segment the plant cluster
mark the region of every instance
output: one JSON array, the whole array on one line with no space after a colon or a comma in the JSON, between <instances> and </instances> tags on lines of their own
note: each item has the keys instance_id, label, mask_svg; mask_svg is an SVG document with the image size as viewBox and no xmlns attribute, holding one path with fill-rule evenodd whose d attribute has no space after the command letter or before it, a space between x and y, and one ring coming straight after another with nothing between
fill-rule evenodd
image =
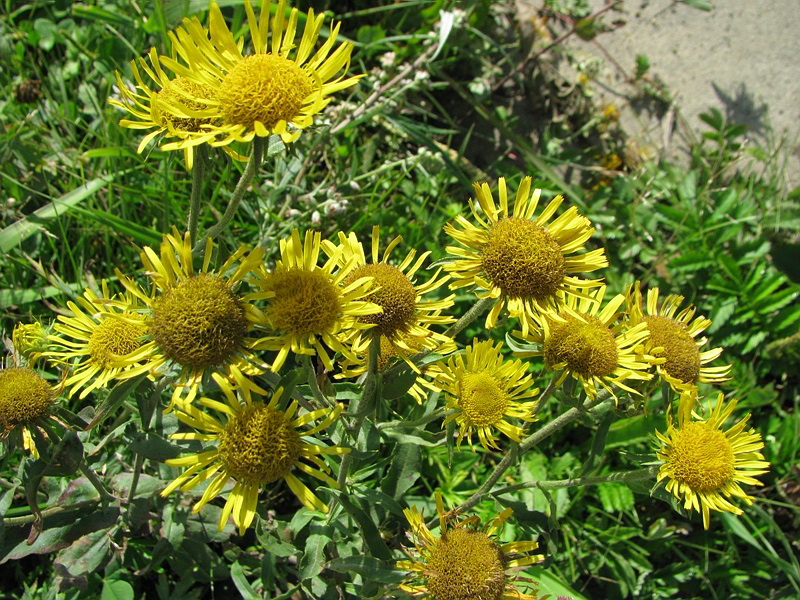
<instances>
[{"instance_id":1,"label":"plant cluster","mask_svg":"<svg viewBox=\"0 0 800 600\"><path fill-rule=\"evenodd\" d=\"M60 592L87 590L122 599L152 591L131 576L149 577L158 597L200 597L197 582L248 598L430 598L434 600L510 599L580 594L568 587L570 542L590 535L611 557L578 557L621 571L621 596L642 592L652 566L638 540L656 544L676 533L663 517L615 527L620 537L610 537L606 514L631 512L636 494L647 507L653 495L708 531L715 517L742 529L736 518L764 514L750 494L769 471L762 434L750 426L749 403L724 390L747 371L722 354L751 352L774 331L787 340L797 333L796 287L780 272L749 267L768 253L748 238L717 232L725 219L749 220L755 211L736 204L738 188L702 188L709 206L700 206L697 179L684 181L680 199L693 207L688 218L660 201L666 182L643 205L631 206L632 226L692 233L703 247L693 258L644 241L635 249L601 225L623 203L599 202L622 184L599 185L592 202L578 205L522 174L472 182L472 199L462 190L443 211L447 222L426 241L422 229L436 230L423 205L415 205L418 232L378 213L395 186L391 169L439 170L454 158L430 152L429 128L409 126L403 108L384 101L375 111L385 128L404 123L399 143L429 151L378 166L366 179L351 171L352 189L375 201L376 215L364 209L350 231L329 225L327 234L307 227L347 209L341 192L313 190L303 211L277 199L303 177L298 148L325 144L314 128L338 112L343 136L361 116L335 105L337 95L370 76L350 74L353 42L339 40L340 25L315 12L246 0L243 34L213 2L206 20L189 17L165 34L172 52L152 49L119 74L110 105L125 112L121 128L144 131L136 152L143 155L153 142L184 160L170 190L188 205L185 226L164 210L158 231L108 208L95 216L141 241L138 270L124 261L85 287L55 279L56 287L73 293L53 318L15 324L0 377L0 416L17 474L1 480L5 560L56 551ZM647 287L637 275L645 257L621 277L634 255L665 256L674 278ZM726 294L689 300L668 290L690 271ZM581 535L566 514L595 489L603 512L590 502ZM346 161L360 151L350 138L330 161ZM596 201L605 245L598 244L591 203ZM381 39L378 29L359 29L364 46ZM421 47L421 64L442 49L431 41ZM236 163L244 163L237 182L227 191ZM101 584L89 579L99 567L109 575ZM442 11L442 21L466 18L455 11ZM743 322L758 322L758 331L738 332ZM772 563L797 570L793 557ZM724 340L719 348L708 342L710 332Z\"/></svg>"}]
</instances>

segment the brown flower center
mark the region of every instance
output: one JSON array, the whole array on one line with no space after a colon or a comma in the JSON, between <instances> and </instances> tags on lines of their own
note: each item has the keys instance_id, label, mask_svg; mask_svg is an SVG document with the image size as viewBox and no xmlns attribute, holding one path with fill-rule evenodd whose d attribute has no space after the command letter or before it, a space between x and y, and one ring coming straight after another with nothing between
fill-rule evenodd
<instances>
[{"instance_id":1,"label":"brown flower center","mask_svg":"<svg viewBox=\"0 0 800 600\"><path fill-rule=\"evenodd\" d=\"M288 474L300 458L302 446L301 436L286 420L283 414L261 403L247 407L229 420L219 438L219 452L225 471L240 482L257 486L274 482Z\"/></svg>"},{"instance_id":2,"label":"brown flower center","mask_svg":"<svg viewBox=\"0 0 800 600\"><path fill-rule=\"evenodd\" d=\"M618 366L618 352L613 334L608 326L595 317L585 315L586 322L570 316L566 317L566 322L558 321L550 321L550 335L543 344L544 357L548 368L560 363L566 363L567 370L585 377L604 377L612 374Z\"/></svg>"},{"instance_id":3,"label":"brown flower center","mask_svg":"<svg viewBox=\"0 0 800 600\"><path fill-rule=\"evenodd\" d=\"M506 587L505 558L501 549L484 533L463 528L448 530L431 548L423 576L430 594L437 600L502 600Z\"/></svg>"},{"instance_id":4,"label":"brown flower center","mask_svg":"<svg viewBox=\"0 0 800 600\"><path fill-rule=\"evenodd\" d=\"M645 316L645 321L650 332L650 347L664 347L662 356L666 358L666 362L662 366L668 374L684 383L695 383L699 377L701 365L699 348L690 334L687 325L679 321L661 316Z\"/></svg>"},{"instance_id":5,"label":"brown flower center","mask_svg":"<svg viewBox=\"0 0 800 600\"><path fill-rule=\"evenodd\" d=\"M528 221L517 217L508 217L500 220L492 226L488 233L488 239L481 252L482 267L492 284L500 289L504 295L514 298L530 298L541 300L554 295L563 283L566 275L566 268L564 256L560 246L547 230Z\"/></svg>"},{"instance_id":6,"label":"brown flower center","mask_svg":"<svg viewBox=\"0 0 800 600\"><path fill-rule=\"evenodd\" d=\"M240 350L248 328L248 322L241 302L224 280L215 275L201 274L185 280L156 298L153 304L151 330L155 342L168 358L183 366L200 369L217 366L229 360Z\"/></svg>"}]
</instances>

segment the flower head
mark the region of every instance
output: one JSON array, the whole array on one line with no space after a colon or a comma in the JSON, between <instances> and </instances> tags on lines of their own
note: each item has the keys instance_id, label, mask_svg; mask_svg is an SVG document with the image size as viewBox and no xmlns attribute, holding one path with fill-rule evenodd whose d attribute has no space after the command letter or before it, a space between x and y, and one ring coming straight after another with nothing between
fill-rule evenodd
<instances>
[{"instance_id":1,"label":"flower head","mask_svg":"<svg viewBox=\"0 0 800 600\"><path fill-rule=\"evenodd\" d=\"M241 246L216 271L210 268L213 245L208 239L199 271L194 267L191 240L188 233L181 237L175 228L172 234L165 235L158 255L147 246L140 255L152 284L153 293L147 295L132 281L118 272L120 280L129 292L143 303L149 312L147 320L148 336L140 347L114 363L125 370L118 376L129 378L145 372L164 375L175 368L178 372L175 377L176 389L168 411L182 394L189 400L196 395L199 384L204 374L214 371L228 372L234 366L251 374L263 372L265 367L252 352L256 339L248 337L253 327L263 316L247 296L241 297L236 290L244 278L261 266L263 249L250 251Z\"/></svg>"},{"instance_id":2,"label":"flower head","mask_svg":"<svg viewBox=\"0 0 800 600\"><path fill-rule=\"evenodd\" d=\"M721 355L723 349L717 348L701 351L702 346L706 344L707 338L698 336L710 326L711 320L701 316L694 318L695 309L692 305L679 311L684 298L679 295L669 295L659 304L659 288L651 288L647 294L646 306L644 306L639 281L627 290L627 311L633 324L645 323L650 333L649 337L645 342L644 351L661 359L656 366L658 374L678 392L696 387L698 383L719 383L726 380L732 366L706 366Z\"/></svg>"},{"instance_id":3,"label":"flower head","mask_svg":"<svg viewBox=\"0 0 800 600\"><path fill-rule=\"evenodd\" d=\"M435 536L427 526L416 506L403 511L410 525L410 532L416 551L411 561L398 561L398 568L408 570L410 577L408 581L400 585L400 589L415 597L436 600L536 600L536 595L523 594L516 588L512 569L523 567L543 561L544 556L529 554L539 548L536 542L521 542L499 543L494 534L512 514L512 509L506 509L481 529L478 517L471 517L452 524L448 523L441 496L437 492L436 501L440 525L439 537Z\"/></svg>"},{"instance_id":4,"label":"flower head","mask_svg":"<svg viewBox=\"0 0 800 600\"><path fill-rule=\"evenodd\" d=\"M205 29L197 18L185 19L182 26L169 34L176 51L183 63L169 57L161 57L162 64L180 77L215 90L215 95L208 100L202 99L203 108L196 113L206 119L203 130L214 137L213 146L225 146L235 141L249 142L256 136L262 137L277 134L286 142L295 141L303 129L312 125L314 116L330 102L331 94L356 84L360 76L345 78L353 45L346 41L334 48L340 25L334 24L326 42L314 53L324 18L309 10L301 37L297 42L298 10L294 8L286 19L286 0L279 0L274 17L270 18L270 0L262 0L259 15L255 13L249 0L245 0L253 54L243 54L243 40L236 41L226 24L217 3L212 3L209 15L209 28ZM166 147L183 147L187 142L178 141Z\"/></svg>"},{"instance_id":5,"label":"flower head","mask_svg":"<svg viewBox=\"0 0 800 600\"><path fill-rule=\"evenodd\" d=\"M377 225L372 229L371 262L367 258L362 245L353 233L347 236L340 232L338 247L329 242L323 242L323 249L330 255L339 251L342 264L352 263L355 267L345 280L345 284L363 277L373 277L373 288L367 300L376 304L381 308L381 312L360 317L361 322L373 325L369 332L373 336L384 336L396 346L408 352L432 349L449 340L445 336L432 332L428 326L452 323L454 318L441 315L441 311L452 307L454 294L442 300L424 300L423 296L441 287L448 277L439 277L439 270L427 283L415 284L413 278L431 252L424 252L414 261L417 252L412 249L398 265L391 264L389 258L392 252L403 240L399 235L391 241L381 256L379 252L380 230Z\"/></svg>"},{"instance_id":6,"label":"flower head","mask_svg":"<svg viewBox=\"0 0 800 600\"><path fill-rule=\"evenodd\" d=\"M109 294L107 283L102 281L101 295L97 296L93 290L87 289L77 302L66 302L73 316L58 316L58 322L52 327L57 333L47 337L52 347L41 355L54 362L65 364L72 372L65 382L71 396L81 389L79 398L83 398L95 389L102 388L126 371L136 367L138 362L127 362L124 357L139 350L149 329L145 317L141 312L144 304L134 295L127 291L119 300Z\"/></svg>"},{"instance_id":7,"label":"flower head","mask_svg":"<svg viewBox=\"0 0 800 600\"><path fill-rule=\"evenodd\" d=\"M655 432L661 444L656 455L662 463L657 477L658 481L667 478L666 490L684 502L684 508L702 512L704 529L709 528L710 510L730 512L737 515L742 514L742 510L729 502L728 498L739 498L750 506L754 500L742 490L740 484L763 485L753 477L766 473L769 465L759 451L764 445L760 434L751 429L745 430L749 415L727 430L721 428L731 415L737 403L735 399L725 405L723 392L718 394L716 403L707 420L693 419L693 409L697 400L696 391L690 390L682 394L679 402L677 426L668 413L668 427L666 433Z\"/></svg>"},{"instance_id":8,"label":"flower head","mask_svg":"<svg viewBox=\"0 0 800 600\"><path fill-rule=\"evenodd\" d=\"M541 350L514 352L521 357L543 355L547 369L562 371L555 385L559 385L569 376L581 382L586 393L591 399L596 397L598 387L602 387L616 398L616 393L612 386L634 393L639 393L626 384L625 380L649 380L653 376L648 372L655 358L638 353L637 348L649 336L645 324L630 326L621 320L620 307L626 299L621 293L611 299L601 308L606 289L604 285L581 298L559 292L562 308L553 315L544 314L536 319L538 326L530 330L527 335L520 331L514 332L527 342L540 345Z\"/></svg>"},{"instance_id":9,"label":"flower head","mask_svg":"<svg viewBox=\"0 0 800 600\"><path fill-rule=\"evenodd\" d=\"M152 47L148 56L149 62L143 58L131 62L131 69L137 85L132 89L124 83L120 74L116 73L119 98L110 98L109 103L128 112L136 120L122 119L119 125L134 129L153 129L140 142L137 152L141 153L151 140L162 134L167 138L176 138L179 142L164 146L161 149L183 149L187 170L192 170L194 159L194 149L199 145L211 141L215 136L204 128L213 121L202 112L206 104L215 94L214 87L183 77L170 78L161 68L156 50ZM152 83L148 83L142 76L140 68L147 76Z\"/></svg>"},{"instance_id":10,"label":"flower head","mask_svg":"<svg viewBox=\"0 0 800 600\"><path fill-rule=\"evenodd\" d=\"M19 324L14 327L12 334L12 344L16 353L30 361L35 361L44 352L48 349L49 345L47 329L40 322L35 322L28 324Z\"/></svg>"},{"instance_id":11,"label":"flower head","mask_svg":"<svg viewBox=\"0 0 800 600\"><path fill-rule=\"evenodd\" d=\"M37 422L50 416L50 408L61 390L53 387L35 370L28 367L14 366L5 366L0 362L0 422L3 428L0 438L4 439L10 434L21 436L16 440L37 459L39 454L31 434L34 430L38 433Z\"/></svg>"},{"instance_id":12,"label":"flower head","mask_svg":"<svg viewBox=\"0 0 800 600\"><path fill-rule=\"evenodd\" d=\"M271 332L260 339L258 348L278 351L271 370L278 372L290 353L311 355L318 354L327 370L333 370L333 364L325 346L351 360L356 360L356 353L363 350L368 342L361 334L373 324L363 322L360 318L378 313L381 308L367 300L372 283L372 277L363 277L353 280L346 279L356 266L352 260L342 265L337 251L320 267L318 263L321 241L320 233L307 231L303 242L298 231L294 230L289 238L280 240L281 258L271 273L261 272L256 282L262 291L253 296L268 300L262 322Z\"/></svg>"},{"instance_id":13,"label":"flower head","mask_svg":"<svg viewBox=\"0 0 800 600\"><path fill-rule=\"evenodd\" d=\"M218 526L221 531L232 514L241 535L250 525L255 515L258 495L261 489L282 479L308 509L327 512L328 507L294 475L298 469L332 487L339 487L329 474L331 468L321 459L321 455L342 455L350 449L312 443L307 439L333 424L342 411L342 407L320 409L297 416L298 405L295 400L282 409L282 388L278 388L266 403L262 397L269 393L244 377L234 368L229 379L216 373L212 375L224 396L224 402L203 397L197 403L217 413L220 419L191 404L181 403L176 413L179 420L200 432L177 433L170 436L176 440L196 440L213 446L200 453L167 460L167 465L187 468L161 494L165 496L176 490L189 491L205 481L210 481L199 501L194 505L193 512L199 512L204 505L221 494L227 482L232 478L235 483L226 500ZM320 419L316 425L302 429Z\"/></svg>"},{"instance_id":14,"label":"flower head","mask_svg":"<svg viewBox=\"0 0 800 600\"><path fill-rule=\"evenodd\" d=\"M521 319L523 331L527 332L529 318L539 313L553 311L558 291L570 295L579 295L601 283L596 280L584 280L572 274L594 271L608 265L603 248L576 255L595 231L574 206L553 220L554 215L564 198L558 195L544 209L539 216L532 220L538 205L541 190L531 190L531 177L525 177L520 183L511 213L505 179L499 178L499 208L487 183L473 185L477 201L470 200L470 207L477 226L462 216L456 217L456 224L445 225L445 231L461 246L448 246L446 250L456 258L445 266L455 281L450 284L451 289L474 284L480 291L479 296L499 299L487 316L486 327L493 327L503 306L507 306L511 316Z\"/></svg>"},{"instance_id":15,"label":"flower head","mask_svg":"<svg viewBox=\"0 0 800 600\"><path fill-rule=\"evenodd\" d=\"M431 372L433 379L430 385L445 392L447 409L455 411L444 422L455 421L459 426L459 443L476 429L481 444L486 448L498 448L493 430L499 431L517 442L521 441L522 429L506 421L508 417L517 418L527 422L533 422L536 402L529 399L535 397L539 390L532 387L532 377L527 372L527 365L518 360L504 360L501 350L502 344L495 345L490 341L479 342L475 339L472 345L466 348L464 354L450 357L446 362L433 366Z\"/></svg>"}]
</instances>

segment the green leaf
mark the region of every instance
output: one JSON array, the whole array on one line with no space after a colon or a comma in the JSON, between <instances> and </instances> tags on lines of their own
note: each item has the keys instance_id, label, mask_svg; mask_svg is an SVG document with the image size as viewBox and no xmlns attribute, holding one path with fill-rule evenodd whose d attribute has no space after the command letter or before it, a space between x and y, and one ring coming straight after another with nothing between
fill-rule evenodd
<instances>
[{"instance_id":1,"label":"green leaf","mask_svg":"<svg viewBox=\"0 0 800 600\"><path fill-rule=\"evenodd\" d=\"M695 206L697 193L697 174L694 172L689 172L681 181L678 186L677 191L679 197L681 201L693 207Z\"/></svg>"},{"instance_id":2,"label":"green leaf","mask_svg":"<svg viewBox=\"0 0 800 600\"><path fill-rule=\"evenodd\" d=\"M13 248L18 247L22 242L42 228L49 221L64 215L81 202L95 194L99 190L106 186L114 178L112 174L96 178L58 198L51 201L51 203L38 209L31 214L0 230L0 251L7 252Z\"/></svg>"},{"instance_id":3,"label":"green leaf","mask_svg":"<svg viewBox=\"0 0 800 600\"><path fill-rule=\"evenodd\" d=\"M598 426L595 432L589 455L584 463L584 466L581 472L582 477L592 472L600 457L605 456L605 450L609 428L616 420L616 416L612 412L608 412Z\"/></svg>"},{"instance_id":4,"label":"green leaf","mask_svg":"<svg viewBox=\"0 0 800 600\"><path fill-rule=\"evenodd\" d=\"M50 51L56 42L63 42L63 38L58 30L58 26L50 20L42 18L39 18L34 21L34 30L38 33L39 37L38 46L46 51Z\"/></svg>"},{"instance_id":5,"label":"green leaf","mask_svg":"<svg viewBox=\"0 0 800 600\"><path fill-rule=\"evenodd\" d=\"M58 553L54 564L60 576L65 576L73 578L95 572L104 561L110 550L110 538L107 531L99 530L83 536L76 540L68 547Z\"/></svg>"},{"instance_id":6,"label":"green leaf","mask_svg":"<svg viewBox=\"0 0 800 600\"><path fill-rule=\"evenodd\" d=\"M164 539L176 550L181 546L185 534L187 518L187 513L185 508L172 505L166 505L162 511L162 524L159 532L162 539Z\"/></svg>"},{"instance_id":7,"label":"green leaf","mask_svg":"<svg viewBox=\"0 0 800 600\"><path fill-rule=\"evenodd\" d=\"M140 474L137 484L135 497L141 497L150 495L166 487L164 481L158 478L145 474ZM127 498L130 492L133 479L133 473L123 473L114 477L111 482L111 487L118 496Z\"/></svg>"},{"instance_id":8,"label":"green leaf","mask_svg":"<svg viewBox=\"0 0 800 600\"><path fill-rule=\"evenodd\" d=\"M243 572L242 568L239 562L237 561L231 565L230 572L234 584L244 600L259 600L262 598L249 583Z\"/></svg>"},{"instance_id":9,"label":"green leaf","mask_svg":"<svg viewBox=\"0 0 800 600\"><path fill-rule=\"evenodd\" d=\"M55 286L45 286L36 288L22 289L0 289L0 307L6 308L16 306L32 303L64 294L64 290ZM67 286L76 295L83 290L83 285L78 283L74 283Z\"/></svg>"},{"instance_id":10,"label":"green leaf","mask_svg":"<svg viewBox=\"0 0 800 600\"><path fill-rule=\"evenodd\" d=\"M113 580L106 580L103 582L103 586L101 594L101 600L134 600L134 591L132 586L128 582L121 580L115 579Z\"/></svg>"},{"instance_id":11,"label":"green leaf","mask_svg":"<svg viewBox=\"0 0 800 600\"><path fill-rule=\"evenodd\" d=\"M160 435L156 433L150 433L144 434L137 432L129 444L129 447L134 451L151 460L162 463L169 459L176 458L180 456L183 451L180 447L169 442Z\"/></svg>"},{"instance_id":12,"label":"green leaf","mask_svg":"<svg viewBox=\"0 0 800 600\"><path fill-rule=\"evenodd\" d=\"M136 377L117 383L102 403L93 419L86 427L87 430L92 428L109 416L115 413L126 399L146 380L148 374L144 373Z\"/></svg>"},{"instance_id":13,"label":"green leaf","mask_svg":"<svg viewBox=\"0 0 800 600\"><path fill-rule=\"evenodd\" d=\"M324 558L324 548L331 540L329 527L312 526L312 531L318 531L309 535L306 541L303 555L299 562L299 575L302 580L310 579L317 576L322 571Z\"/></svg>"},{"instance_id":14,"label":"green leaf","mask_svg":"<svg viewBox=\"0 0 800 600\"><path fill-rule=\"evenodd\" d=\"M385 562L371 556L362 555L341 558L337 558L330 561L326 564L326 568L342 573L356 573L366 580L393 585L397 585L406 578L405 574L389 567Z\"/></svg>"},{"instance_id":15,"label":"green leaf","mask_svg":"<svg viewBox=\"0 0 800 600\"><path fill-rule=\"evenodd\" d=\"M381 488L383 492L399 501L405 493L416 481L420 475L419 467L420 457L420 451L418 446L413 444L398 444L392 455L392 462L386 477L381 482Z\"/></svg>"},{"instance_id":16,"label":"green leaf","mask_svg":"<svg viewBox=\"0 0 800 600\"><path fill-rule=\"evenodd\" d=\"M17 492L17 487L15 486L5 491L0 500L0 515L5 515L11 504ZM4 519L0 518L0 547L3 544L5 535Z\"/></svg>"},{"instance_id":17,"label":"green leaf","mask_svg":"<svg viewBox=\"0 0 800 600\"><path fill-rule=\"evenodd\" d=\"M620 483L602 483L597 486L600 499L604 510L610 513L627 511L632 509L634 505L634 495L627 485Z\"/></svg>"},{"instance_id":18,"label":"green leaf","mask_svg":"<svg viewBox=\"0 0 800 600\"><path fill-rule=\"evenodd\" d=\"M84 475L79 478L72 480L58 498L58 506L66 506L82 502L99 498L99 493L96 488Z\"/></svg>"},{"instance_id":19,"label":"green leaf","mask_svg":"<svg viewBox=\"0 0 800 600\"><path fill-rule=\"evenodd\" d=\"M392 400L403 397L414 384L417 379L417 374L409 368L402 369L393 377L383 379L382 395L383 399Z\"/></svg>"},{"instance_id":20,"label":"green leaf","mask_svg":"<svg viewBox=\"0 0 800 600\"><path fill-rule=\"evenodd\" d=\"M28 544L28 540L15 536L14 540L7 539L0 553L1 558L0 565L10 560L16 560L32 554L50 554L68 546L74 541L93 532L107 530L115 524L119 517L119 507L108 506L101 509L89 511L84 507L76 511L66 511L44 519L45 528L32 544Z\"/></svg>"},{"instance_id":21,"label":"green leaf","mask_svg":"<svg viewBox=\"0 0 800 600\"><path fill-rule=\"evenodd\" d=\"M405 433L395 430L383 430L383 435L391 440L395 441L402 444L411 444L428 447L437 447L441 445L443 440L435 433L423 430L413 433Z\"/></svg>"},{"instance_id":22,"label":"green leaf","mask_svg":"<svg viewBox=\"0 0 800 600\"><path fill-rule=\"evenodd\" d=\"M403 509L401 505L393 498L381 491L369 488L360 487L356 487L353 492L354 495L363 499L368 502L378 506L400 518L404 518Z\"/></svg>"},{"instance_id":23,"label":"green leaf","mask_svg":"<svg viewBox=\"0 0 800 600\"><path fill-rule=\"evenodd\" d=\"M129 17L125 15L125 11L117 11L113 12L93 6L89 6L82 4L76 4L72 6L72 15L79 18L106 23L118 27L131 28L135 25L133 20Z\"/></svg>"},{"instance_id":24,"label":"green leaf","mask_svg":"<svg viewBox=\"0 0 800 600\"><path fill-rule=\"evenodd\" d=\"M378 43L386 37L385 31L383 29L380 25L363 25L357 30L356 38L359 44L366 46Z\"/></svg>"},{"instance_id":25,"label":"green leaf","mask_svg":"<svg viewBox=\"0 0 800 600\"><path fill-rule=\"evenodd\" d=\"M538 597L542 597L547 594L552 598L562 597L569 598L573 600L587 600L587 598L571 587L554 573L539 566L535 566L528 568L525 572L527 575L539 581Z\"/></svg>"},{"instance_id":26,"label":"green leaf","mask_svg":"<svg viewBox=\"0 0 800 600\"><path fill-rule=\"evenodd\" d=\"M677 0L693 8L698 8L702 10L708 11L715 7L711 3L704 0Z\"/></svg>"},{"instance_id":27,"label":"green leaf","mask_svg":"<svg viewBox=\"0 0 800 600\"><path fill-rule=\"evenodd\" d=\"M743 283L741 272L737 263L729 254L720 254L718 257L719 264L732 280L734 281L737 286L741 287Z\"/></svg>"},{"instance_id":28,"label":"green leaf","mask_svg":"<svg viewBox=\"0 0 800 600\"><path fill-rule=\"evenodd\" d=\"M129 237L136 243L143 246L157 247L162 242L162 235L154 230L148 227L126 219L105 211L92 209L85 209L81 207L74 207L73 210L77 213L85 216L100 224L104 225L120 235Z\"/></svg>"},{"instance_id":29,"label":"green leaf","mask_svg":"<svg viewBox=\"0 0 800 600\"><path fill-rule=\"evenodd\" d=\"M646 55L642 54L638 54L635 59L636 66L635 69L635 78L639 79L645 75L649 70L651 65L649 59Z\"/></svg>"},{"instance_id":30,"label":"green leaf","mask_svg":"<svg viewBox=\"0 0 800 600\"><path fill-rule=\"evenodd\" d=\"M385 542L384 542L378 529L372 518L360 507L353 503L347 495L343 494L339 494L339 501L344 509L356 522L361 532L364 541L372 554L377 557L388 561L392 558L392 554Z\"/></svg>"},{"instance_id":31,"label":"green leaf","mask_svg":"<svg viewBox=\"0 0 800 600\"><path fill-rule=\"evenodd\" d=\"M697 250L692 251L684 251L678 256L669 261L669 269L681 273L688 273L698 271L716 264L713 258L708 252Z\"/></svg>"},{"instance_id":32,"label":"green leaf","mask_svg":"<svg viewBox=\"0 0 800 600\"><path fill-rule=\"evenodd\" d=\"M798 295L798 288L792 286L772 294L767 298L759 299L755 300L759 311L762 315L767 315L782 308L788 304L796 302Z\"/></svg>"},{"instance_id":33,"label":"green leaf","mask_svg":"<svg viewBox=\"0 0 800 600\"><path fill-rule=\"evenodd\" d=\"M298 553L298 549L291 543L279 539L276 531L271 531L261 527L263 521L259 521L259 528L257 531L257 536L265 551L275 556L281 557L292 556Z\"/></svg>"},{"instance_id":34,"label":"green leaf","mask_svg":"<svg viewBox=\"0 0 800 600\"><path fill-rule=\"evenodd\" d=\"M716 108L711 108L708 113L700 113L699 118L713 129L720 132L724 127L724 119L720 110Z\"/></svg>"}]
</instances>

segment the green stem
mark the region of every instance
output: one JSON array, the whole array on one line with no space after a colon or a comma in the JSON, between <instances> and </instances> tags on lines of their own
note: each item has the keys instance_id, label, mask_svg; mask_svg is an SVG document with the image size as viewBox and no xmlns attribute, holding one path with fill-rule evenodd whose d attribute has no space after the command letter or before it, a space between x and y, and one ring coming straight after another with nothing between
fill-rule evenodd
<instances>
[{"instance_id":1,"label":"green stem","mask_svg":"<svg viewBox=\"0 0 800 600\"><path fill-rule=\"evenodd\" d=\"M335 407L335 402L331 402L325 395L320 388L319 383L316 377L316 372L311 360L311 356L307 355L302 355L301 362L305 366L307 373L307 382L314 398L320 407L325 406L331 408Z\"/></svg>"},{"instance_id":2,"label":"green stem","mask_svg":"<svg viewBox=\"0 0 800 600\"><path fill-rule=\"evenodd\" d=\"M108 491L103 483L99 478L94 471L89 468L86 464L82 463L80 466L81 471L95 488L103 501L113 502L116 501L116 497Z\"/></svg>"},{"instance_id":3,"label":"green stem","mask_svg":"<svg viewBox=\"0 0 800 600\"><path fill-rule=\"evenodd\" d=\"M539 413L546 400L550 397L557 387L555 383L559 378L561 371L554 373L548 385L545 389L540 396L534 409L533 416Z\"/></svg>"},{"instance_id":4,"label":"green stem","mask_svg":"<svg viewBox=\"0 0 800 600\"><path fill-rule=\"evenodd\" d=\"M460 511L467 510L478 504L505 472L515 461L517 456L528 451L547 438L570 423L576 420L590 409L596 408L605 403L613 406L613 400L604 399L598 400L589 399L579 408L571 408L542 427L520 443L512 445L481 487L455 510Z\"/></svg>"},{"instance_id":5,"label":"green stem","mask_svg":"<svg viewBox=\"0 0 800 600\"><path fill-rule=\"evenodd\" d=\"M380 335L374 335L370 342L368 357L368 370L364 385L362 397L358 408L354 411L357 416L363 407L368 406L373 402L377 386L378 372L378 364L380 353ZM363 417L358 418L358 430L363 421Z\"/></svg>"},{"instance_id":6,"label":"green stem","mask_svg":"<svg viewBox=\"0 0 800 600\"><path fill-rule=\"evenodd\" d=\"M469 325L473 322L488 308L495 303L499 299L489 297L481 299L477 302L455 323L448 328L444 333L446 337L454 338Z\"/></svg>"},{"instance_id":7,"label":"green stem","mask_svg":"<svg viewBox=\"0 0 800 600\"><path fill-rule=\"evenodd\" d=\"M43 518L64 512L75 510L93 505L100 501L98 497L73 504L64 506L60 505L41 510L39 514L33 514L17 517L8 517L2 518L2 522L5 527L23 525L34 522L39 518Z\"/></svg>"},{"instance_id":8,"label":"green stem","mask_svg":"<svg viewBox=\"0 0 800 600\"><path fill-rule=\"evenodd\" d=\"M623 483L629 483L651 479L657 474L659 467L655 466L624 472L620 472L597 476L590 476L559 480L552 480L521 483L494 490L492 495L514 492L519 490L532 488L544 490L586 486L612 482Z\"/></svg>"},{"instance_id":9,"label":"green stem","mask_svg":"<svg viewBox=\"0 0 800 600\"><path fill-rule=\"evenodd\" d=\"M454 410L449 411L445 408L441 408L414 421L394 421L379 423L376 426L378 430L401 428L406 429L422 427L439 418L446 417L451 413L458 412Z\"/></svg>"},{"instance_id":10,"label":"green stem","mask_svg":"<svg viewBox=\"0 0 800 600\"><path fill-rule=\"evenodd\" d=\"M202 195L202 188L205 172L205 145L201 144L194 149L195 159L192 174L192 183L190 207L187 226L187 230L190 234L190 240L196 240Z\"/></svg>"},{"instance_id":11,"label":"green stem","mask_svg":"<svg viewBox=\"0 0 800 600\"><path fill-rule=\"evenodd\" d=\"M252 152L249 160L232 194L225 211L218 221L201 239L197 241L193 249L193 253L198 254L204 250L206 242L209 238L216 238L219 234L230 222L233 218L246 191L258 170L262 162L263 139L257 136L253 140Z\"/></svg>"},{"instance_id":12,"label":"green stem","mask_svg":"<svg viewBox=\"0 0 800 600\"><path fill-rule=\"evenodd\" d=\"M374 398L377 386L378 372L378 360L380 352L380 336L375 335L371 340L369 350L368 369L362 395L354 401L348 411L355 416L355 421L350 431L355 444L367 413L370 406L374 404ZM344 486L352 460L352 452L344 455L340 467L337 482L340 487Z\"/></svg>"},{"instance_id":13,"label":"green stem","mask_svg":"<svg viewBox=\"0 0 800 600\"><path fill-rule=\"evenodd\" d=\"M143 467L144 460L145 460L143 455L137 453L136 455L133 474L131 484L130 490L128 495L127 504L130 505L134 499L139 480Z\"/></svg>"}]
</instances>

